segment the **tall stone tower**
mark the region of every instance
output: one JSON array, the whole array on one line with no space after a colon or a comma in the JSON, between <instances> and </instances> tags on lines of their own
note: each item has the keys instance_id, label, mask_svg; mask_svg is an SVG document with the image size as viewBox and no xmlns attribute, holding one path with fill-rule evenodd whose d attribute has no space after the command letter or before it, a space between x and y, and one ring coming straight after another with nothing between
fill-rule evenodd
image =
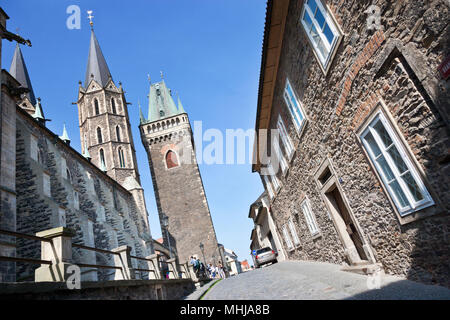
<instances>
[{"instance_id":1,"label":"tall stone tower","mask_svg":"<svg viewBox=\"0 0 450 320\"><path fill-rule=\"evenodd\" d=\"M141 186L135 151L125 96L120 81L118 88L114 82L94 32L92 28L91 33L89 53L84 85L80 81L77 103L78 107L81 144L84 156L90 158L92 163L104 171L112 178L116 180L132 193L141 213L140 232L149 232L149 228L144 193Z\"/></svg>"},{"instance_id":2,"label":"tall stone tower","mask_svg":"<svg viewBox=\"0 0 450 320\"><path fill-rule=\"evenodd\" d=\"M176 248L180 262L187 261L191 255L196 255L207 263L221 261L218 245L201 177L195 155L192 131L187 114L184 110L180 100L178 98L178 109L173 100L171 90L167 88L165 81L150 85L148 119L145 119L141 111L140 118L140 128L141 138L148 155L149 162L164 242L167 246L167 236L169 240L169 245ZM166 228L163 222L164 215L168 217L168 227ZM203 253L200 247L201 242L203 246Z\"/></svg>"}]
</instances>

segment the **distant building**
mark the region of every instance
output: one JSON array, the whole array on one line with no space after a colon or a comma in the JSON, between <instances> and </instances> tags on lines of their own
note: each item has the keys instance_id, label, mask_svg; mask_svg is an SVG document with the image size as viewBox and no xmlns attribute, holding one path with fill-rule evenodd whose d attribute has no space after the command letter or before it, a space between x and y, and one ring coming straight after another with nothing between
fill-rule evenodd
<instances>
[{"instance_id":1,"label":"distant building","mask_svg":"<svg viewBox=\"0 0 450 320\"><path fill-rule=\"evenodd\" d=\"M248 217L252 219L254 223L254 227L251 233L250 241L251 239L250 249L252 252L265 247L269 247L278 253L277 261L282 261L286 259L284 249L282 245L281 240L273 220L271 211L269 205L269 200L267 192L263 192L259 198L250 206ZM252 257L254 260L254 256L252 253Z\"/></svg>"},{"instance_id":2,"label":"distant building","mask_svg":"<svg viewBox=\"0 0 450 320\"><path fill-rule=\"evenodd\" d=\"M236 275L240 273L242 273L241 264L238 260L238 257L235 252L229 249L225 248L224 250L224 254L226 262L227 267L228 265L229 274L232 275Z\"/></svg>"},{"instance_id":3,"label":"distant building","mask_svg":"<svg viewBox=\"0 0 450 320\"><path fill-rule=\"evenodd\" d=\"M251 268L247 260L245 260L241 262L241 268L242 272L250 271L251 269Z\"/></svg>"}]
</instances>

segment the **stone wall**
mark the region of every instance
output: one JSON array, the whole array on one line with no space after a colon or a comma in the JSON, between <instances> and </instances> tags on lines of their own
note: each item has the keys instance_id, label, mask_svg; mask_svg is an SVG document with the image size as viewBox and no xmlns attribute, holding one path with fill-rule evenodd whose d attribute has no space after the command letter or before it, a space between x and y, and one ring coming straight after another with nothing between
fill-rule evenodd
<instances>
[{"instance_id":1,"label":"stone wall","mask_svg":"<svg viewBox=\"0 0 450 320\"><path fill-rule=\"evenodd\" d=\"M314 175L325 159L330 160L351 211L357 222L363 241L371 250L377 262L382 263L386 272L407 277L413 280L450 286L449 239L450 180L448 103L449 99L449 83L440 78L437 67L449 55L449 6L447 1L372 1L381 8L383 29L376 31L367 30L365 11L372 2L335 0L326 2L343 32L343 37L328 73L322 72L299 20L303 1L290 1L272 108L270 127L276 128L277 115L281 114L296 150L286 177L279 174L282 186L271 205L274 220L281 236L281 228L292 216L300 239L300 245L287 254L289 258L343 263L347 261L343 246L320 192ZM434 201L435 205L401 218L365 153L358 137L358 131L377 106L384 110L420 173ZM283 98L286 77L288 77L302 105L307 119L302 134L297 133ZM309 200L320 230L320 236L312 238L299 205L305 197Z\"/></svg>"},{"instance_id":2,"label":"stone wall","mask_svg":"<svg viewBox=\"0 0 450 320\"><path fill-rule=\"evenodd\" d=\"M191 293L195 290L195 284L190 280L119 280L113 281L81 282L81 289L75 289L69 290L65 283L55 282L0 284L0 300L178 300L183 298Z\"/></svg>"},{"instance_id":3,"label":"stone wall","mask_svg":"<svg viewBox=\"0 0 450 320\"><path fill-rule=\"evenodd\" d=\"M31 234L60 226L65 226L76 231L72 242L107 250L123 245L131 246L133 255L144 257L153 253L152 244L148 244L147 239L143 239L136 222L141 216L135 203L132 194L102 172L47 129L38 123L24 111L17 108L17 141L16 145L17 157L16 189L20 191L17 201L17 230L22 233ZM115 265L111 255L73 248L73 262L92 264ZM33 240L17 239L18 247L18 257L40 258L40 243ZM99 271L82 268L82 280L109 280L112 276L114 270L100 269ZM17 263L17 280L33 280L35 265ZM50 194L45 194L45 175L50 177ZM139 265L145 267L145 263L139 263ZM134 266L138 265L134 259ZM32 154L37 152L38 156Z\"/></svg>"}]
</instances>

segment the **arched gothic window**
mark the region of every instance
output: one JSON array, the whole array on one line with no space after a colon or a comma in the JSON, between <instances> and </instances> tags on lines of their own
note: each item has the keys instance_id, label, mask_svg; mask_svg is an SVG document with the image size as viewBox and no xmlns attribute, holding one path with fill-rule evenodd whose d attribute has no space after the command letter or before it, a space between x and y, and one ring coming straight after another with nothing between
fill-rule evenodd
<instances>
[{"instance_id":1,"label":"arched gothic window","mask_svg":"<svg viewBox=\"0 0 450 320\"><path fill-rule=\"evenodd\" d=\"M106 168L106 163L104 155L104 153L103 149L100 149L99 154L100 152L100 163L103 163L105 166Z\"/></svg>"},{"instance_id":2,"label":"arched gothic window","mask_svg":"<svg viewBox=\"0 0 450 320\"><path fill-rule=\"evenodd\" d=\"M112 113L115 114L116 114L116 109L115 102L114 98L111 98Z\"/></svg>"},{"instance_id":3,"label":"arched gothic window","mask_svg":"<svg viewBox=\"0 0 450 320\"><path fill-rule=\"evenodd\" d=\"M178 158L177 157L176 153L171 150L166 154L166 164L168 169L173 168L179 166Z\"/></svg>"},{"instance_id":4,"label":"arched gothic window","mask_svg":"<svg viewBox=\"0 0 450 320\"><path fill-rule=\"evenodd\" d=\"M118 126L116 126L116 133L117 141L121 142L120 127Z\"/></svg>"},{"instance_id":5,"label":"arched gothic window","mask_svg":"<svg viewBox=\"0 0 450 320\"><path fill-rule=\"evenodd\" d=\"M102 136L102 132L100 127L98 127L97 130L97 136L98 142L99 144L103 142Z\"/></svg>"},{"instance_id":6,"label":"arched gothic window","mask_svg":"<svg viewBox=\"0 0 450 320\"><path fill-rule=\"evenodd\" d=\"M72 176L70 171L68 170L70 169L66 169L66 173L68 181L71 183L72 183Z\"/></svg>"},{"instance_id":7,"label":"arched gothic window","mask_svg":"<svg viewBox=\"0 0 450 320\"><path fill-rule=\"evenodd\" d=\"M120 148L118 149L119 161L120 167L123 168L125 167L125 162L123 150L124 149Z\"/></svg>"},{"instance_id":8,"label":"arched gothic window","mask_svg":"<svg viewBox=\"0 0 450 320\"><path fill-rule=\"evenodd\" d=\"M95 115L99 115L100 113L99 108L99 104L97 99L94 99Z\"/></svg>"},{"instance_id":9,"label":"arched gothic window","mask_svg":"<svg viewBox=\"0 0 450 320\"><path fill-rule=\"evenodd\" d=\"M38 162L42 165L44 165L44 157L43 152L41 148L38 148L37 158Z\"/></svg>"}]
</instances>

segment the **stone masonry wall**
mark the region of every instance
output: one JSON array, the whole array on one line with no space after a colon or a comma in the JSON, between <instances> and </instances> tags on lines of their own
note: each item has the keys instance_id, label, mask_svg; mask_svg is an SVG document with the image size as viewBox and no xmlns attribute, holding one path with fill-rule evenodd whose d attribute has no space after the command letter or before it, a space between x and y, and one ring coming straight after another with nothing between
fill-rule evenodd
<instances>
[{"instance_id":1,"label":"stone masonry wall","mask_svg":"<svg viewBox=\"0 0 450 320\"><path fill-rule=\"evenodd\" d=\"M449 243L450 178L448 105L449 97L449 83L440 78L437 68L449 53L449 3L443 0L425 1L349 1L335 0L326 2L343 32L343 38L326 76L320 69L299 19L304 1L290 1L273 102L270 127L276 128L277 115L281 114L296 148L287 177L278 174L283 187L270 205L280 236L282 227L292 215L301 245L288 253L288 258L342 263L346 261L341 242L318 189L314 174L325 158L330 159L351 210L360 227L364 242L369 245L377 261L383 264L386 272L407 277L413 280L450 286ZM364 152L357 135L359 128L381 102L392 120L392 125L414 157L435 205L419 211L406 218L400 218ZM286 78L288 78L301 102L307 119L306 127L300 136L296 131L283 98ZM320 230L320 236L312 238L299 205L306 196L309 200ZM369 31L366 26L367 15L363 12L373 3L381 8L383 30Z\"/></svg>"},{"instance_id":2,"label":"stone masonry wall","mask_svg":"<svg viewBox=\"0 0 450 320\"><path fill-rule=\"evenodd\" d=\"M122 245L131 246L133 255L144 257L152 253L141 236L135 223L138 211L131 194L86 161L69 148L56 136L51 134L21 110L17 110L17 161L16 188L22 191L18 194L17 225L18 232L30 234L64 225L74 230L77 234L72 238L73 243L109 250ZM113 256L75 248L73 248L73 262L93 264L114 265ZM18 239L18 256L40 259L40 243L34 240ZM109 280L114 270L100 269L98 273L93 269L82 268L82 281ZM35 265L17 263L18 280L33 280ZM30 156L31 148L31 140L33 136L37 138L39 157L37 161ZM44 194L43 174L50 174L50 197ZM134 265L145 268L144 264L133 261ZM59 216L62 209L65 213L65 217ZM92 224L92 233L89 229Z\"/></svg>"}]
</instances>

